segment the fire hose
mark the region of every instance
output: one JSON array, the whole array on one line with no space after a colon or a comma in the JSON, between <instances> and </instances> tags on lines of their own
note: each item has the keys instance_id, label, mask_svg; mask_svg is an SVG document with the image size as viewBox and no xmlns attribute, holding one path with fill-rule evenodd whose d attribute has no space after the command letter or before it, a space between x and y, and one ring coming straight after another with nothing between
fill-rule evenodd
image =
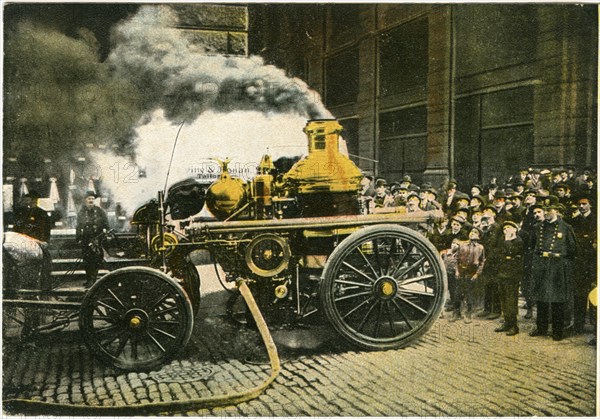
<instances>
[{"instance_id":1,"label":"fire hose","mask_svg":"<svg viewBox=\"0 0 600 419\"><path fill-rule=\"evenodd\" d=\"M271 369L271 375L260 384L254 387L235 394L228 394L195 399L120 406L95 406L79 404L66 404L46 402L23 399L8 399L3 402L3 407L6 412L11 413L38 415L95 415L118 416L132 416L156 414L173 411L188 411L242 403L258 397L266 388L270 386L280 373L281 367L277 349L264 319L245 281L239 280L237 285L255 321L268 353Z\"/></svg>"}]
</instances>

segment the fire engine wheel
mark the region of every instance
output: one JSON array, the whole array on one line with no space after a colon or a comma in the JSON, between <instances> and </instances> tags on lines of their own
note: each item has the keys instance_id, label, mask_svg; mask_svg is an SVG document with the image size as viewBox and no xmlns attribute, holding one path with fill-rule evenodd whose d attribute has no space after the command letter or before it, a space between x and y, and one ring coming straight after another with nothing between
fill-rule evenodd
<instances>
[{"instance_id":1,"label":"fire engine wheel","mask_svg":"<svg viewBox=\"0 0 600 419\"><path fill-rule=\"evenodd\" d=\"M186 293L175 280L154 269L143 267L131 267L116 270L103 277L91 287L84 298L80 312L79 326L87 345L93 354L106 363L123 370L139 371L155 368L170 360L181 349L186 345L191 335L193 324L193 314L191 305Z\"/></svg>"},{"instance_id":2,"label":"fire engine wheel","mask_svg":"<svg viewBox=\"0 0 600 419\"><path fill-rule=\"evenodd\" d=\"M438 317L443 307L445 290L447 286L446 273L436 249L425 239L413 230L397 225L377 225L362 229L343 240L333 251L324 270L320 287L320 299L325 314L335 330L351 343L365 349L385 350L403 347L424 334Z\"/></svg>"}]
</instances>

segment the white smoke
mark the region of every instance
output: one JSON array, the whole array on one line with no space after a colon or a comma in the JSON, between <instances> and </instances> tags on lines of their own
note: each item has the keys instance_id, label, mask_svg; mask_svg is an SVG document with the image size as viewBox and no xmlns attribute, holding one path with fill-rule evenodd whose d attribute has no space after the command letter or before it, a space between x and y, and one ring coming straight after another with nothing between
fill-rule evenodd
<instances>
[{"instance_id":1,"label":"white smoke","mask_svg":"<svg viewBox=\"0 0 600 419\"><path fill-rule=\"evenodd\" d=\"M261 57L230 57L219 55L207 55L203 46L188 40L183 31L175 28L178 23L175 13L167 6L148 5L141 7L136 15L114 27L112 42L115 46L109 55L107 62L118 77L135 85L141 96L146 118L135 130L135 159L131 161L108 153L95 153L93 157L103 175L103 185L130 214L138 206L157 195L157 191L164 188L170 159L178 129L184 121L175 149L167 186L196 174L198 168L206 165L209 158L231 158L229 166L232 172L238 170L243 177L252 178L263 154L268 151L273 158L299 156L307 152L307 140L302 130L308 119L333 117L320 100L320 96L299 79L287 77L284 71L271 65L266 65ZM145 172L145 177L139 177L140 171Z\"/></svg>"},{"instance_id":2,"label":"white smoke","mask_svg":"<svg viewBox=\"0 0 600 419\"><path fill-rule=\"evenodd\" d=\"M174 149L177 133L180 127L167 120L162 111L156 111L148 122L137 129L136 156L135 161L106 152L95 152L93 158L103 179L103 188L109 190L114 200L121 203L129 214L146 201L157 196L158 191L164 189L171 155L174 151L167 187L178 181L191 177L195 177L208 166L217 167L216 163L210 161L210 158L231 159L229 167L232 172L247 178L253 177L262 156L267 152L274 158L299 156L307 153L307 140L302 130L307 120L299 115L287 114L272 115L259 112L239 111L228 113L217 113L208 111L199 116L193 123L182 126ZM146 177L139 177L141 171Z\"/></svg>"}]
</instances>

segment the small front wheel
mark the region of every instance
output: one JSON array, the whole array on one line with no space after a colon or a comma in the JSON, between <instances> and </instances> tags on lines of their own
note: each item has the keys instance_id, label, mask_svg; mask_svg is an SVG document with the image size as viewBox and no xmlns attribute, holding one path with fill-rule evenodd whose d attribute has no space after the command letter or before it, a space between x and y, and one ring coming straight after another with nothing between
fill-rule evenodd
<instances>
[{"instance_id":1,"label":"small front wheel","mask_svg":"<svg viewBox=\"0 0 600 419\"><path fill-rule=\"evenodd\" d=\"M80 312L79 325L85 341L92 353L105 362L119 369L135 371L152 369L164 364L186 345L190 338L193 326L193 314L191 304L184 290L176 281L159 271L144 267L132 267L115 270L103 277L90 288L84 298Z\"/></svg>"}]
</instances>

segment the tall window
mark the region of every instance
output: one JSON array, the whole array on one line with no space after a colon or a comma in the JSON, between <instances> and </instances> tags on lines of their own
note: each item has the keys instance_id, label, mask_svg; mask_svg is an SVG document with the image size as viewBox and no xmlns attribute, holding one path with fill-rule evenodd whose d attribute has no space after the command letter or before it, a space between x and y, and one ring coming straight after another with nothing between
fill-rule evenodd
<instances>
[{"instance_id":1,"label":"tall window","mask_svg":"<svg viewBox=\"0 0 600 419\"><path fill-rule=\"evenodd\" d=\"M420 181L421 176L426 167L427 143L427 110L425 106L422 106L382 113L379 118L380 136L379 173L391 181L399 180L405 174L411 175L414 181Z\"/></svg>"},{"instance_id":2,"label":"tall window","mask_svg":"<svg viewBox=\"0 0 600 419\"><path fill-rule=\"evenodd\" d=\"M392 95L416 88L421 88L425 93L427 84L428 66L428 24L426 19L419 19L400 26L381 35L380 42L380 95L385 96Z\"/></svg>"},{"instance_id":3,"label":"tall window","mask_svg":"<svg viewBox=\"0 0 600 419\"><path fill-rule=\"evenodd\" d=\"M329 106L334 106L352 103L356 101L358 94L359 69L358 66L358 49L350 49L328 59L326 63L326 104Z\"/></svg>"}]
</instances>

